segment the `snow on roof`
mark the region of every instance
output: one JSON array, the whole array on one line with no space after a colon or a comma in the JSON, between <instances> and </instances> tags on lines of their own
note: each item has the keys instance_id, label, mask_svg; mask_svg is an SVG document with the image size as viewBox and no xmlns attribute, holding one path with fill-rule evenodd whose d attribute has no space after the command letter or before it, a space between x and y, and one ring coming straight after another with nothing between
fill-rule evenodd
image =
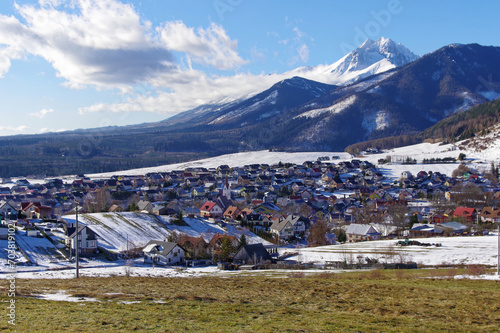
<instances>
[{"instance_id":1,"label":"snow on roof","mask_svg":"<svg viewBox=\"0 0 500 333\"><path fill-rule=\"evenodd\" d=\"M371 225L367 225L357 224L354 223L349 225L346 231L347 234L364 235L378 233L373 228Z\"/></svg>"},{"instance_id":2,"label":"snow on roof","mask_svg":"<svg viewBox=\"0 0 500 333\"><path fill-rule=\"evenodd\" d=\"M148 244L143 250L143 252L150 252L158 245L154 244Z\"/></svg>"}]
</instances>

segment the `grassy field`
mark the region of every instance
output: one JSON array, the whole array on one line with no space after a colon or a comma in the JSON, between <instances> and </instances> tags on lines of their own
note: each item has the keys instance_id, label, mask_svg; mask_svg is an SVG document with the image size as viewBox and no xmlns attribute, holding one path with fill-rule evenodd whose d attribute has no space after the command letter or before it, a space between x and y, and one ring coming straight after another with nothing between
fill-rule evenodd
<instances>
[{"instance_id":1,"label":"grassy field","mask_svg":"<svg viewBox=\"0 0 500 333\"><path fill-rule=\"evenodd\" d=\"M422 270L400 271L377 271L340 274L325 273L309 276L297 273L285 278L245 277L221 278L141 278L134 277L86 278L68 280L16 280L16 332L68 332L137 331L160 332L427 332L500 332L500 283L496 281L474 280L455 280L441 277L461 273L455 270L433 270L429 273ZM52 301L36 298L35 295L56 293L62 291L71 296L96 298L99 302L78 302ZM3 280L1 301L6 315L0 324L0 330L14 331L7 322L7 281Z\"/></svg>"}]
</instances>

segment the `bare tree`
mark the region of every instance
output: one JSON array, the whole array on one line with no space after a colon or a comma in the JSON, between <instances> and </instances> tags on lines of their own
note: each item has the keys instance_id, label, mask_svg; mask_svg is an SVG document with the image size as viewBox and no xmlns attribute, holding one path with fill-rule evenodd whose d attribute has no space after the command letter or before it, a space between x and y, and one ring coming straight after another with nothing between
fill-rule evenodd
<instances>
[{"instance_id":1,"label":"bare tree","mask_svg":"<svg viewBox=\"0 0 500 333\"><path fill-rule=\"evenodd\" d=\"M401 234L409 225L408 209L406 205L403 205L393 204L388 206L387 213L391 216L393 225L397 226L398 229Z\"/></svg>"},{"instance_id":2,"label":"bare tree","mask_svg":"<svg viewBox=\"0 0 500 333\"><path fill-rule=\"evenodd\" d=\"M451 200L459 206L475 207L479 207L484 205L485 201L484 193L481 187L473 183L467 182L468 183L459 184L453 187L451 192L452 192Z\"/></svg>"},{"instance_id":3,"label":"bare tree","mask_svg":"<svg viewBox=\"0 0 500 333\"><path fill-rule=\"evenodd\" d=\"M104 188L100 188L91 193L86 196L83 206L84 210L91 213L98 212L104 212L108 211L111 201L111 196L108 190Z\"/></svg>"},{"instance_id":4,"label":"bare tree","mask_svg":"<svg viewBox=\"0 0 500 333\"><path fill-rule=\"evenodd\" d=\"M307 238L310 246L319 246L328 245L328 242L326 238L326 234L329 230L327 224L323 219L319 219L316 223L312 224L309 230L309 234Z\"/></svg>"},{"instance_id":5,"label":"bare tree","mask_svg":"<svg viewBox=\"0 0 500 333\"><path fill-rule=\"evenodd\" d=\"M375 204L371 203L373 204L366 205L363 207L357 208L353 211L353 215L355 219L356 223L365 224L375 223L380 221L381 217L381 213L376 209Z\"/></svg>"},{"instance_id":6,"label":"bare tree","mask_svg":"<svg viewBox=\"0 0 500 333\"><path fill-rule=\"evenodd\" d=\"M299 207L298 212L301 216L308 217L312 214L313 210L310 206L305 203Z\"/></svg>"}]
</instances>

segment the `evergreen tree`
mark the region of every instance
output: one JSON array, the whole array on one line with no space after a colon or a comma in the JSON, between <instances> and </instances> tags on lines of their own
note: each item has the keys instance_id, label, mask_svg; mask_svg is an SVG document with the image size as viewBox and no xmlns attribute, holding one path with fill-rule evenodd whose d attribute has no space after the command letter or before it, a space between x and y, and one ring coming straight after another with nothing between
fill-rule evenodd
<instances>
[{"instance_id":1,"label":"evergreen tree","mask_svg":"<svg viewBox=\"0 0 500 333\"><path fill-rule=\"evenodd\" d=\"M411 229L412 228L414 224L419 222L418 220L418 216L416 215L411 215L409 221L409 229Z\"/></svg>"},{"instance_id":2,"label":"evergreen tree","mask_svg":"<svg viewBox=\"0 0 500 333\"><path fill-rule=\"evenodd\" d=\"M340 228L335 231L336 237L338 242L342 243L346 242L347 238L345 230L341 228Z\"/></svg>"},{"instance_id":3,"label":"evergreen tree","mask_svg":"<svg viewBox=\"0 0 500 333\"><path fill-rule=\"evenodd\" d=\"M239 243L238 249L242 248L243 246L247 245L247 242L245 234L242 234L240 238Z\"/></svg>"},{"instance_id":4,"label":"evergreen tree","mask_svg":"<svg viewBox=\"0 0 500 333\"><path fill-rule=\"evenodd\" d=\"M225 261L229 259L230 255L233 251L233 250L230 238L226 235L223 238L220 251L220 256L221 260Z\"/></svg>"}]
</instances>

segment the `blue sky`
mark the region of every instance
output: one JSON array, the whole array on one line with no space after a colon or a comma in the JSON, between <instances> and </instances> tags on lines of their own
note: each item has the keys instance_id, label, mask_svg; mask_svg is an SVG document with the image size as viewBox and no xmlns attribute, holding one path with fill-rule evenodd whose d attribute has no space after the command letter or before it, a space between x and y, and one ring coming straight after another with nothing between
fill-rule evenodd
<instances>
[{"instance_id":1,"label":"blue sky","mask_svg":"<svg viewBox=\"0 0 500 333\"><path fill-rule=\"evenodd\" d=\"M499 22L500 2L486 1L469 2L461 1L336 1L318 0L309 2L292 0L265 1L235 0L184 1L164 0L123 1L115 0L2 0L0 6L0 135L23 134L158 121L206 102L226 96L238 96L252 91L265 89L297 67L333 63L368 38L386 37L403 44L416 54L423 55L451 43L477 43L500 46Z\"/></svg>"}]
</instances>

